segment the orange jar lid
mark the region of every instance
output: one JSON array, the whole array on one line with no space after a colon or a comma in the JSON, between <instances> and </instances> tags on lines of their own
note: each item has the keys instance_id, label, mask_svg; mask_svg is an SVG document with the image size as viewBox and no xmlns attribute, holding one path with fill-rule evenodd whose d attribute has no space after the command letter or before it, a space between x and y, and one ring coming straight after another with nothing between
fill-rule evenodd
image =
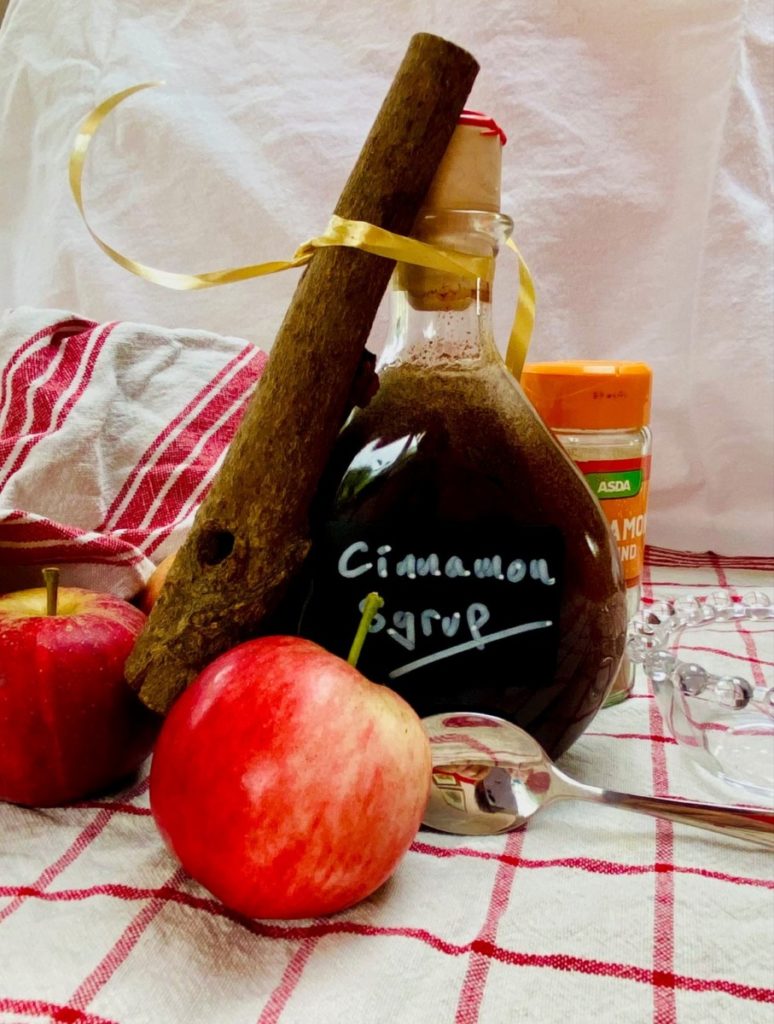
<instances>
[{"instance_id":1,"label":"orange jar lid","mask_svg":"<svg viewBox=\"0 0 774 1024\"><path fill-rule=\"evenodd\" d=\"M649 424L652 375L651 367L640 362L592 360L526 363L520 382L527 396L549 427L561 429L637 429Z\"/></svg>"}]
</instances>

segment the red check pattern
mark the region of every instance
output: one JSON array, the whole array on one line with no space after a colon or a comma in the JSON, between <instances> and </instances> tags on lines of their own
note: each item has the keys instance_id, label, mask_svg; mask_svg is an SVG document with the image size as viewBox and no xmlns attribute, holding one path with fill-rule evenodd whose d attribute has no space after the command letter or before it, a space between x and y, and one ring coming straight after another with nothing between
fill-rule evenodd
<instances>
[{"instance_id":1,"label":"red check pattern","mask_svg":"<svg viewBox=\"0 0 774 1024\"><path fill-rule=\"evenodd\" d=\"M367 902L332 918L288 923L241 920L185 875L165 852L150 816L145 778L133 787L109 798L42 813L0 804L0 1024L48 1021L90 1024L324 1024L341 1021L471 1024L600 1020L687 1024L738 1018L748 1024L770 1024L774 1016L774 972L770 955L774 933L774 859L770 854L734 840L609 809L569 803L551 809L524 830L503 837L465 838L420 832L393 879ZM563 761L563 768L583 781L637 791L733 802L743 797L688 764L667 732L655 701L641 680L631 700L601 713ZM773 564L748 570L708 555L693 566L647 564L645 597L654 600L684 589L704 594L722 585L739 595L771 584ZM712 626L690 632L708 667L751 674L754 664L768 672L774 660L774 636L768 622L759 629Z\"/></svg>"},{"instance_id":2,"label":"red check pattern","mask_svg":"<svg viewBox=\"0 0 774 1024\"><path fill-rule=\"evenodd\" d=\"M152 822L145 774L124 792L67 808L38 811L0 804L0 1024L330 1024L347 1021L375 1024L555 1024L577 1021L689 1024L733 1020L762 1024L774 1022L774 859L765 851L731 839L614 810L569 802L548 810L525 829L503 837L463 838L421 831L393 878L368 901L328 919L287 922L250 921L233 914L185 874L166 852ZM66 560L93 585L132 584L173 544L207 487L264 363L263 354L240 341L126 325L95 325L69 317L19 311L0 330L0 413L4 483L0 490L0 564L5 580L32 561ZM745 795L697 772L670 737L653 696L641 676L631 700L601 713L562 761L563 769L585 782L624 790L737 803ZM650 548L644 576L645 601L728 588L736 596L771 587L774 560L682 553ZM684 650L712 670L772 681L774 634L770 623L714 624L686 633ZM52 437L63 461L88 448L122 453L108 489L91 502L87 463L69 462L59 476L51 455ZM54 507L27 503L43 468L48 484L79 492L80 505L57 517ZM88 431L98 407L89 403L112 383L116 414L103 414L97 436Z\"/></svg>"}]
</instances>

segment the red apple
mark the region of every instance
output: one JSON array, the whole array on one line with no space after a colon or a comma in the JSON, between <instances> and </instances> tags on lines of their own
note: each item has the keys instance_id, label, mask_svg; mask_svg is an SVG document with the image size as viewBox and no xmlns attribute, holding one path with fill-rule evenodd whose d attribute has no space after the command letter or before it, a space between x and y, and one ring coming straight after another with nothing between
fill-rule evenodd
<instances>
[{"instance_id":1,"label":"red apple","mask_svg":"<svg viewBox=\"0 0 774 1024\"><path fill-rule=\"evenodd\" d=\"M151 810L164 840L188 872L230 908L246 916L283 919L326 915L343 909L367 897L391 875L417 832L428 798L431 767L429 743L417 714L392 690L370 682L346 662L304 639L276 636L245 642L216 659L177 700L163 725L153 757L150 788Z\"/></svg>"},{"instance_id":2,"label":"red apple","mask_svg":"<svg viewBox=\"0 0 774 1024\"><path fill-rule=\"evenodd\" d=\"M59 589L56 614L47 614L47 591L41 588L0 595L0 800L31 806L62 804L102 791L133 773L149 753L161 721L143 706L124 680L123 666L145 621L144 613L117 597L74 588Z\"/></svg>"}]
</instances>

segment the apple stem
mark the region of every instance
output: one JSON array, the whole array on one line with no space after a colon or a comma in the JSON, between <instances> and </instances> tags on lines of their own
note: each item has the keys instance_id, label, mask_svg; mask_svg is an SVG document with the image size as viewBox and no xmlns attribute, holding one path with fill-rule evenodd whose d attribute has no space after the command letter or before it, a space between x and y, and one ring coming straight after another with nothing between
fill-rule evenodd
<instances>
[{"instance_id":1,"label":"apple stem","mask_svg":"<svg viewBox=\"0 0 774 1024\"><path fill-rule=\"evenodd\" d=\"M384 601L378 593L372 592L367 595L364 602L362 616L347 659L348 663L354 667L357 663L367 634L373 620L379 609L384 605Z\"/></svg>"},{"instance_id":2,"label":"apple stem","mask_svg":"<svg viewBox=\"0 0 774 1024\"><path fill-rule=\"evenodd\" d=\"M57 613L57 605L59 581L59 569L55 567L50 567L42 569L42 574L44 579L46 590L46 614L54 617Z\"/></svg>"}]
</instances>

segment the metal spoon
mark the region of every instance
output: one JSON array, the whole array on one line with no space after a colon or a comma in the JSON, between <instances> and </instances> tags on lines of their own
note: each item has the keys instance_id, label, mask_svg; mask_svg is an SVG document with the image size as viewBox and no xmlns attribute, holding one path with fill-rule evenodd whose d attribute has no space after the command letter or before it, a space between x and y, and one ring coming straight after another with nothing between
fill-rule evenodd
<instances>
[{"instance_id":1,"label":"metal spoon","mask_svg":"<svg viewBox=\"0 0 774 1024\"><path fill-rule=\"evenodd\" d=\"M631 795L581 784L560 771L530 735L511 723L497 717L471 712L438 714L422 720L430 740L432 755L432 779L430 796L423 823L436 830L462 835L482 835L503 833L520 828L538 811L557 800L578 799L596 802L727 834L774 849L774 814L767 810L710 804L679 799Z\"/></svg>"}]
</instances>

